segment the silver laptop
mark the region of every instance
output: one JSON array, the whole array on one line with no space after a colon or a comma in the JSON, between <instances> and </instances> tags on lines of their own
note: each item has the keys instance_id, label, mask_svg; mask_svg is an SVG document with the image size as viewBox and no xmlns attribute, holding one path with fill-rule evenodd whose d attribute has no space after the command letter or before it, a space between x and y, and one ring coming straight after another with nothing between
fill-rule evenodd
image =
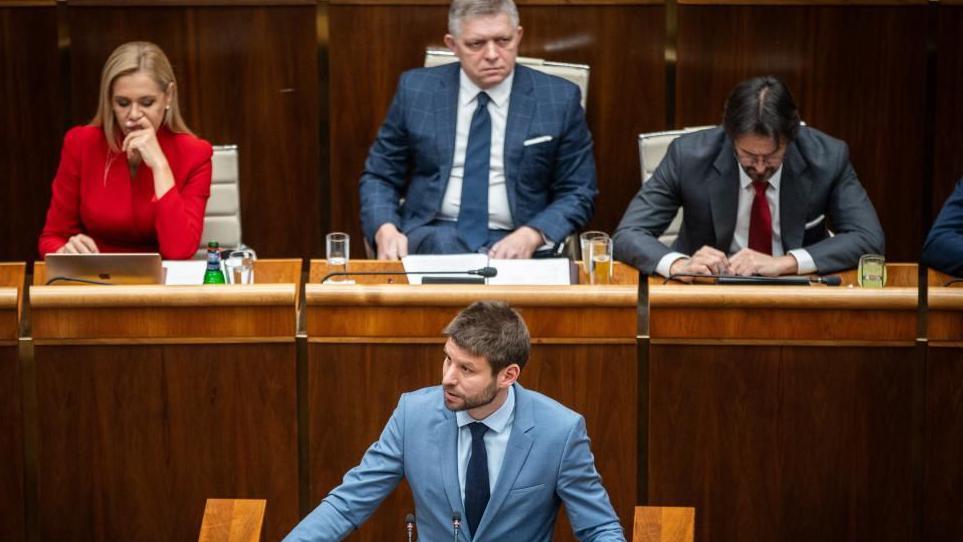
<instances>
[{"instance_id":1,"label":"silver laptop","mask_svg":"<svg viewBox=\"0 0 963 542\"><path fill-rule=\"evenodd\" d=\"M48 254L45 258L45 283L57 285L98 284L164 284L164 271L160 254L155 253L99 253L95 254Z\"/></svg>"}]
</instances>

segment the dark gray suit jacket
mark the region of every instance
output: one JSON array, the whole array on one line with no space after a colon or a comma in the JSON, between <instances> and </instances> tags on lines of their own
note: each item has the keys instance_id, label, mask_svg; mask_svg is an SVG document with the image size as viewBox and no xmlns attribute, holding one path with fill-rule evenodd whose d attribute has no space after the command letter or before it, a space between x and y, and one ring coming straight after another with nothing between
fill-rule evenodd
<instances>
[{"instance_id":1,"label":"dark gray suit jacket","mask_svg":"<svg viewBox=\"0 0 963 542\"><path fill-rule=\"evenodd\" d=\"M662 163L630 203L614 236L615 258L632 265L647 274L653 274L660 259L673 250L690 255L706 244L727 253L734 234L738 204L739 172L732 142L720 127L683 135L672 142ZM798 136L788 147L784 158L780 189L780 229L784 251L805 247L812 257L820 274L855 267L861 254L884 252L884 235L875 211L850 162L846 144L812 128L801 127ZM681 205L685 211L679 237L670 249L658 241ZM827 228L831 228L836 236L830 237Z\"/></svg>"}]
</instances>

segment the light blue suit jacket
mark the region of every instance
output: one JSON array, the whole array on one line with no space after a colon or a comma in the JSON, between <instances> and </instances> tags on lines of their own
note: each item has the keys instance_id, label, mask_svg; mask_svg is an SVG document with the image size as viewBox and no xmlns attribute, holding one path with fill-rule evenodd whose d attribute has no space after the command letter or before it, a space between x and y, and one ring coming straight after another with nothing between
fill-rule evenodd
<instances>
[{"instance_id":1,"label":"light blue suit jacket","mask_svg":"<svg viewBox=\"0 0 963 542\"><path fill-rule=\"evenodd\" d=\"M924 246L921 261L925 265L954 276L963 276L963 179L960 179L954 191L945 203L929 233Z\"/></svg>"},{"instance_id":2,"label":"light blue suit jacket","mask_svg":"<svg viewBox=\"0 0 963 542\"><path fill-rule=\"evenodd\" d=\"M597 192L592 140L580 102L580 91L574 83L516 64L510 100L504 147L505 172L508 200L515 228L525 225L538 229L551 241L558 242L587 223L591 217ZM364 234L373 245L375 231L384 223L392 223L404 233L433 221L441 207L451 172L454 156L460 64L454 63L436 67L411 70L403 74L386 118L370 150L360 182L361 217ZM550 140L525 146L524 142L548 135Z\"/></svg>"},{"instance_id":3,"label":"light blue suit jacket","mask_svg":"<svg viewBox=\"0 0 963 542\"><path fill-rule=\"evenodd\" d=\"M559 505L563 502L576 537L583 541L624 541L624 533L595 467L583 417L542 394L526 390L516 383L515 417L502 468L476 534L471 532L463 520L460 541L507 541L546 542L551 541ZM364 522L404 476L413 491L419 540L436 541L452 540L451 516L455 510L465 519L457 469L457 425L455 415L445 407L441 386L436 386L404 394L378 441L367 450L360 464L346 474L341 485L335 489L285 538L285 542L325 542L341 540Z\"/></svg>"}]
</instances>

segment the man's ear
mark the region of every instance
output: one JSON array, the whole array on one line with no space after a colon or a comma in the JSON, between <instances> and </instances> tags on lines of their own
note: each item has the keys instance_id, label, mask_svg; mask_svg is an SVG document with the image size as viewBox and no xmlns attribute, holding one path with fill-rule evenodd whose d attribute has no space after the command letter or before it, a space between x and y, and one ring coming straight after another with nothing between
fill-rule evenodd
<instances>
[{"instance_id":1,"label":"man's ear","mask_svg":"<svg viewBox=\"0 0 963 542\"><path fill-rule=\"evenodd\" d=\"M450 34L446 34L444 37L444 42L447 47L454 53L456 53L456 42L454 37Z\"/></svg>"},{"instance_id":2,"label":"man's ear","mask_svg":"<svg viewBox=\"0 0 963 542\"><path fill-rule=\"evenodd\" d=\"M509 365L500 371L498 379L498 383L499 387L506 388L515 383L520 375L521 367L517 364L514 363Z\"/></svg>"}]
</instances>

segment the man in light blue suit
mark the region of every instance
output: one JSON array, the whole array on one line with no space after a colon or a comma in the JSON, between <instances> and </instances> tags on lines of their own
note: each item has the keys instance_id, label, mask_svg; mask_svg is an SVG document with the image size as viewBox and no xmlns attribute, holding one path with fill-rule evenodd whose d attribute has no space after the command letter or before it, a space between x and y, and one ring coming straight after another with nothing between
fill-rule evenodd
<instances>
[{"instance_id":1,"label":"man in light blue suit","mask_svg":"<svg viewBox=\"0 0 963 542\"><path fill-rule=\"evenodd\" d=\"M387 116L369 152L360 184L361 219L365 237L376 247L379 259L396 259L413 252L422 254L484 252L498 258L525 258L558 244L590 220L597 191L592 142L576 84L516 64L517 51L523 32L513 0L454 0L450 8L446 43L460 62L404 72Z\"/></svg>"},{"instance_id":2,"label":"man in light blue suit","mask_svg":"<svg viewBox=\"0 0 963 542\"><path fill-rule=\"evenodd\" d=\"M454 539L453 517L461 518L457 541L551 541L559 505L563 503L577 539L584 541L625 541L623 531L596 469L583 417L545 396L525 389L515 382L526 363L531 346L528 331L522 318L504 302L476 302L457 315L443 332L449 337L445 345L442 385L404 394L378 441L367 450L360 464L347 473L342 482L285 538L286 542L324 542L341 540L362 524L405 477L415 499L418 539L435 542Z\"/></svg>"}]
</instances>

